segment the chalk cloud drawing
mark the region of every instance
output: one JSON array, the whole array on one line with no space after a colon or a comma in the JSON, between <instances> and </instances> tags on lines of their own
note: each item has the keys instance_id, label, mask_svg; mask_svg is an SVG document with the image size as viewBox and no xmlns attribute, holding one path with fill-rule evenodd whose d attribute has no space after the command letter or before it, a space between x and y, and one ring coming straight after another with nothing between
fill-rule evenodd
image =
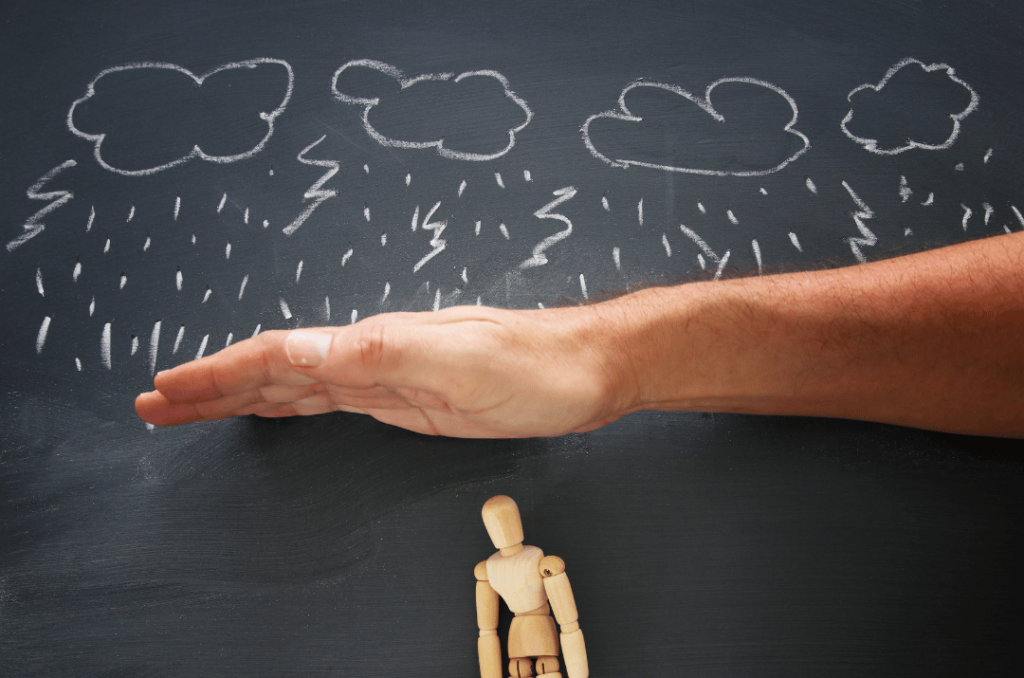
<instances>
[{"instance_id":1,"label":"chalk cloud drawing","mask_svg":"<svg viewBox=\"0 0 1024 678\"><path fill-rule=\"evenodd\" d=\"M491 70L466 71L457 75L450 73L432 73L410 78L394 66L380 61L368 59L358 59L347 62L337 69L332 80L332 94L338 101L348 104L363 106L362 123L368 135L383 146L407 149L417 149L434 148L440 156L451 159L473 161L490 161L505 155L514 147L517 134L531 122L533 114L527 103L510 89L508 81L501 73ZM508 141L503 147L487 152L472 152L448 147L445 137L423 141L410 141L389 137L377 130L370 120L371 111L381 104L381 97L356 96L339 90L339 79L347 70L360 68L374 70L395 80L403 92L423 82L447 82L458 84L474 78L491 78L500 83L505 97L521 110L523 117L522 122L513 127L503 130L501 136Z\"/></svg>"},{"instance_id":2,"label":"chalk cloud drawing","mask_svg":"<svg viewBox=\"0 0 1024 678\"><path fill-rule=\"evenodd\" d=\"M927 150L942 150L950 148L958 138L962 120L972 113L979 105L979 96L966 82L956 76L953 68L944 63L926 64L916 59L907 58L892 66L877 84L866 83L855 88L848 94L847 99L853 105L841 122L841 128L845 135L868 151L880 155L896 155L916 148ZM907 96L909 87L900 76L909 75L922 75L913 73L913 68L903 72L906 67L916 67L925 74L931 74L929 80L930 88L948 87L947 81L959 86L970 97L967 105L951 112L930 110L923 108L907 118L925 119L939 117L949 121L947 125L948 133L942 141L933 143L916 140L910 135L895 144L888 144L878 140L886 130L859 130L860 135L851 130L850 125L854 120L857 103L855 96L860 100L869 93L892 99L901 96ZM886 89L895 76L897 81Z\"/></svg>"},{"instance_id":3,"label":"chalk cloud drawing","mask_svg":"<svg viewBox=\"0 0 1024 678\"><path fill-rule=\"evenodd\" d=\"M291 66L283 60L268 58L258 58L250 60L228 63L217 67L201 75L197 75L182 66L160 62L137 62L109 68L102 71L88 84L85 95L73 102L68 112L66 121L69 130L76 135L92 142L94 146L94 156L100 166L112 172L127 176L147 176L183 164L196 157L209 162L226 164L250 158L262 150L273 134L276 119L283 113L292 95L294 74ZM104 78L113 74L135 71L158 71L179 73L188 78L199 88L212 76L240 69L256 70L268 66L282 67L287 72L287 82L280 101L272 111L259 111L258 116L266 124L266 133L254 146L237 153L225 154L211 154L204 151L199 144L192 145L188 153L172 161L138 169L127 169L115 166L104 159L103 148L109 132L94 132L81 129L75 121L76 110L84 103L98 97L97 84Z\"/></svg>"},{"instance_id":4,"label":"chalk cloud drawing","mask_svg":"<svg viewBox=\"0 0 1024 678\"><path fill-rule=\"evenodd\" d=\"M665 171L712 176L762 176L778 172L805 153L810 147L809 139L795 128L798 117L797 104L790 95L776 85L752 78L733 77L719 79L709 85L702 96L697 96L680 87L670 84L637 80L627 85L622 91L618 100L619 109L606 111L590 116L580 130L585 145L593 156L612 166L625 169L634 166L646 167ZM607 119L633 124L644 123L644 117L632 113L627 102L628 95L635 90L659 90L679 96L700 108L713 120L726 126L723 131L728 130L728 119L716 109L712 101L714 90L724 84L746 86L763 89L772 92L782 98L792 111L792 116L782 129L783 133L791 135L800 141L800 148L780 162L767 167L755 169L743 169L724 167L699 167L690 162L686 165L658 163L626 158L613 158L600 151L595 144L591 134L591 126L596 120Z\"/></svg>"}]
</instances>

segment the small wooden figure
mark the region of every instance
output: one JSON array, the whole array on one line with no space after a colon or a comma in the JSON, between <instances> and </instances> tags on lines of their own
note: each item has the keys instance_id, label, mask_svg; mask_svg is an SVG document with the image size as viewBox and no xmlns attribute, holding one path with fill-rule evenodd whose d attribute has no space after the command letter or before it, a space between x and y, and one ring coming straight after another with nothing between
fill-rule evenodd
<instances>
[{"instance_id":1,"label":"small wooden figure","mask_svg":"<svg viewBox=\"0 0 1024 678\"><path fill-rule=\"evenodd\" d=\"M558 657L560 644L568 678L588 678L589 670L583 635L579 626L576 606L563 561L556 556L546 556L537 546L523 546L523 529L518 507L510 497L501 495L490 498L483 506L482 515L488 533L498 552L475 567L477 611L479 631L478 650L482 678L502 678L500 641L497 635L499 595L515 615L511 623L508 640L509 674L512 678L525 678L534 675L534 667L539 678L560 678ZM555 619L560 627L560 634L556 633Z\"/></svg>"}]
</instances>

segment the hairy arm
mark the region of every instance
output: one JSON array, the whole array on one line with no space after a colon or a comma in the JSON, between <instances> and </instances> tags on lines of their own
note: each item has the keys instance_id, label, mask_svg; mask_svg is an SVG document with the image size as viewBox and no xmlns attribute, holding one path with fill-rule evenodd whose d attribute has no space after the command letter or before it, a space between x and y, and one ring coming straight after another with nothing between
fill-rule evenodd
<instances>
[{"instance_id":1,"label":"hairy arm","mask_svg":"<svg viewBox=\"0 0 1024 678\"><path fill-rule=\"evenodd\" d=\"M1024 353L1018 346L1024 334L1024 234L1012 234L849 268L652 288L598 304L575 308L517 311L462 306L433 313L379 315L347 327L271 332L156 376L156 391L140 395L135 406L145 420L164 425L244 414L284 416L340 410L367 413L384 422L427 433L469 437L546 436L593 429L642 408L842 417L985 435L1024 436Z\"/></svg>"}]
</instances>

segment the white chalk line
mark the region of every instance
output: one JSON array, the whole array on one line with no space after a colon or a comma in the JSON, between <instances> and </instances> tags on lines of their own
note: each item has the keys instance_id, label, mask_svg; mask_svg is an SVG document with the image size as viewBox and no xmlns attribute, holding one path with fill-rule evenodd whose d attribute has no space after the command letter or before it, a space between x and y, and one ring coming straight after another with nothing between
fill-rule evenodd
<instances>
[{"instance_id":1,"label":"white chalk line","mask_svg":"<svg viewBox=\"0 0 1024 678\"><path fill-rule=\"evenodd\" d=\"M380 240L381 244L382 247L386 245L387 239L387 235L386 233L382 233Z\"/></svg>"},{"instance_id":2,"label":"white chalk line","mask_svg":"<svg viewBox=\"0 0 1024 678\"><path fill-rule=\"evenodd\" d=\"M238 296L238 301L241 301L243 297L245 289L249 280L249 276L247 273L243 278L241 282L239 291Z\"/></svg>"},{"instance_id":3,"label":"white chalk line","mask_svg":"<svg viewBox=\"0 0 1024 678\"><path fill-rule=\"evenodd\" d=\"M229 347L231 344L233 340L233 333L229 332L226 338L225 343L225 348Z\"/></svg>"},{"instance_id":4,"label":"white chalk line","mask_svg":"<svg viewBox=\"0 0 1024 678\"><path fill-rule=\"evenodd\" d=\"M698 202L697 205L699 210L702 214L706 214L706 209L704 205L700 202Z\"/></svg>"},{"instance_id":5,"label":"white chalk line","mask_svg":"<svg viewBox=\"0 0 1024 678\"><path fill-rule=\"evenodd\" d=\"M620 256L621 252L619 247L615 246L612 250L612 256L615 267L617 271L621 271L621 261Z\"/></svg>"},{"instance_id":6,"label":"white chalk line","mask_svg":"<svg viewBox=\"0 0 1024 678\"><path fill-rule=\"evenodd\" d=\"M723 257L719 257L709 246L696 232L684 225L680 224L680 230L690 238L702 251L703 253L717 265L714 281L719 279L727 263L732 250L727 250ZM698 253L698 261L700 262L702 269L706 269L703 257Z\"/></svg>"},{"instance_id":7,"label":"white chalk line","mask_svg":"<svg viewBox=\"0 0 1024 678\"><path fill-rule=\"evenodd\" d=\"M134 205L135 204L131 205L130 211L126 220L126 224L132 221L135 215L136 209Z\"/></svg>"},{"instance_id":8,"label":"white chalk line","mask_svg":"<svg viewBox=\"0 0 1024 678\"><path fill-rule=\"evenodd\" d=\"M343 256L341 260L341 266L344 267L353 254L353 250L351 247Z\"/></svg>"},{"instance_id":9,"label":"white chalk line","mask_svg":"<svg viewBox=\"0 0 1024 678\"><path fill-rule=\"evenodd\" d=\"M109 252L111 244L111 239L107 238L103 249L103 253L105 254Z\"/></svg>"},{"instance_id":10,"label":"white chalk line","mask_svg":"<svg viewBox=\"0 0 1024 678\"><path fill-rule=\"evenodd\" d=\"M425 216L420 227L425 230L430 230L434 233L429 243L434 249L423 257L418 263L414 265L413 273L417 272L430 260L446 248L446 241L440 237L447 225L447 220L435 222L431 221L433 216L442 203L438 201ZM414 213L414 221L419 212L418 204ZM414 222L414 230L416 230Z\"/></svg>"},{"instance_id":11,"label":"white chalk line","mask_svg":"<svg viewBox=\"0 0 1024 678\"><path fill-rule=\"evenodd\" d=\"M90 214L87 222L86 229L86 233L90 232L94 222L95 216L95 209L92 205L90 209Z\"/></svg>"},{"instance_id":12,"label":"white chalk line","mask_svg":"<svg viewBox=\"0 0 1024 678\"><path fill-rule=\"evenodd\" d=\"M524 181L528 182L532 182L532 176L530 170L525 170L523 171Z\"/></svg>"},{"instance_id":13,"label":"white chalk line","mask_svg":"<svg viewBox=\"0 0 1024 678\"><path fill-rule=\"evenodd\" d=\"M934 193L930 192L926 200L921 203L922 206L930 206L935 203L934 202Z\"/></svg>"},{"instance_id":14,"label":"white chalk line","mask_svg":"<svg viewBox=\"0 0 1024 678\"><path fill-rule=\"evenodd\" d=\"M671 257L672 255L672 250L666 234L663 233L662 238L662 244L666 253L666 256Z\"/></svg>"},{"instance_id":15,"label":"white chalk line","mask_svg":"<svg viewBox=\"0 0 1024 678\"><path fill-rule=\"evenodd\" d=\"M962 222L962 227L965 232L968 228L968 222L973 214L973 212L970 207L962 203L960 205L963 211Z\"/></svg>"},{"instance_id":16,"label":"white chalk line","mask_svg":"<svg viewBox=\"0 0 1024 678\"><path fill-rule=\"evenodd\" d=\"M127 282L127 277L123 272L120 277L119 284L119 289L124 289L125 286Z\"/></svg>"},{"instance_id":17,"label":"white chalk line","mask_svg":"<svg viewBox=\"0 0 1024 678\"><path fill-rule=\"evenodd\" d=\"M281 312L283 316L286 320L290 320L292 316L290 309L287 303L284 299L279 297L279 304Z\"/></svg>"},{"instance_id":18,"label":"white chalk line","mask_svg":"<svg viewBox=\"0 0 1024 678\"><path fill-rule=\"evenodd\" d=\"M860 263L866 263L866 256L861 252L861 247L868 246L876 246L877 238L864 222L875 217L873 210L865 204L845 180L841 183L848 193L858 209L850 214L862 236L858 237L848 237L844 239L849 245L853 253Z\"/></svg>"},{"instance_id":19,"label":"white chalk line","mask_svg":"<svg viewBox=\"0 0 1024 678\"><path fill-rule=\"evenodd\" d=\"M227 196L225 191L222 196L216 209L217 213L221 213L225 205Z\"/></svg>"},{"instance_id":20,"label":"white chalk line","mask_svg":"<svg viewBox=\"0 0 1024 678\"><path fill-rule=\"evenodd\" d=\"M1011 209L1014 213L1014 214L1017 219L1019 224L1024 228L1024 215L1019 211L1017 207L1011 204Z\"/></svg>"},{"instance_id":21,"label":"white chalk line","mask_svg":"<svg viewBox=\"0 0 1024 678\"><path fill-rule=\"evenodd\" d=\"M159 62L136 62L103 70L87 85L86 94L71 105L66 118L67 127L74 134L94 143L93 154L100 166L109 171L126 176L147 176L183 164L196 157L205 161L223 164L234 162L252 157L262 151L273 134L275 120L285 109L292 95L294 80L294 74L291 66L285 61L267 58L258 58L245 61L228 63L217 67L203 75L197 76L187 69L174 64ZM229 70L245 68L254 69L261 64L276 64L286 68L288 79L285 95L280 104L271 112L260 112L259 116L268 126L267 132L257 145L244 153L226 156L208 155L196 144L186 156L156 167L139 170L121 170L110 165L102 158L102 146L107 134L90 134L77 129L73 121L76 107L94 96L96 83L102 78L109 74L131 70L148 69L171 70L187 75L199 86L209 77L217 73Z\"/></svg>"},{"instance_id":22,"label":"white chalk line","mask_svg":"<svg viewBox=\"0 0 1024 678\"><path fill-rule=\"evenodd\" d=\"M36 342L35 346L37 355L41 353L45 343L52 319L50 316L45 316L43 320L37 334Z\"/></svg>"},{"instance_id":23,"label":"white chalk line","mask_svg":"<svg viewBox=\"0 0 1024 678\"><path fill-rule=\"evenodd\" d=\"M806 177L805 184L807 188L811 193L816 195L818 192L817 186L810 177Z\"/></svg>"},{"instance_id":24,"label":"white chalk line","mask_svg":"<svg viewBox=\"0 0 1024 678\"><path fill-rule=\"evenodd\" d=\"M303 260L300 260L297 266L295 276L295 282L297 285L300 281L301 275L303 270L304 262Z\"/></svg>"},{"instance_id":25,"label":"white chalk line","mask_svg":"<svg viewBox=\"0 0 1024 678\"><path fill-rule=\"evenodd\" d=\"M505 188L505 185L501 173L496 171L494 174L497 185L503 189Z\"/></svg>"},{"instance_id":26,"label":"white chalk line","mask_svg":"<svg viewBox=\"0 0 1024 678\"><path fill-rule=\"evenodd\" d=\"M41 268L37 267L35 278L36 287L38 292L40 296L45 296L45 292L44 288L42 275Z\"/></svg>"},{"instance_id":27,"label":"white chalk line","mask_svg":"<svg viewBox=\"0 0 1024 678\"><path fill-rule=\"evenodd\" d=\"M158 355L160 337L162 325L162 321L159 320L155 322L150 338L149 351L149 365L151 375L155 374L156 366Z\"/></svg>"},{"instance_id":28,"label":"white chalk line","mask_svg":"<svg viewBox=\"0 0 1024 678\"><path fill-rule=\"evenodd\" d=\"M212 289L208 287L207 288L202 299L201 303L204 304L208 301L212 293Z\"/></svg>"},{"instance_id":29,"label":"white chalk line","mask_svg":"<svg viewBox=\"0 0 1024 678\"><path fill-rule=\"evenodd\" d=\"M300 163L310 166L325 168L326 172L312 185L303 194L303 201L313 201L288 225L281 230L287 236L291 235L301 227L309 217L324 201L337 196L337 191L332 189L324 190L322 186L340 171L340 163L335 160L318 160L306 158L306 154L318 145L326 138L326 134L307 146L297 155L297 159ZM369 209L365 209L366 220L369 221Z\"/></svg>"},{"instance_id":30,"label":"white chalk line","mask_svg":"<svg viewBox=\"0 0 1024 678\"><path fill-rule=\"evenodd\" d=\"M183 275L180 268L176 271L175 282L177 290L180 291L182 290L183 282Z\"/></svg>"},{"instance_id":31,"label":"white chalk line","mask_svg":"<svg viewBox=\"0 0 1024 678\"><path fill-rule=\"evenodd\" d=\"M51 201L48 205L40 209L23 223L23 234L5 244L8 251L13 251L45 230L45 224L41 222L44 217L72 200L74 196L72 192L64 190L41 192L44 186L62 172L67 169L77 165L76 160L68 160L45 174L26 190L26 195L30 200ZM93 212L87 226L87 232L92 224Z\"/></svg>"},{"instance_id":32,"label":"white chalk line","mask_svg":"<svg viewBox=\"0 0 1024 678\"><path fill-rule=\"evenodd\" d=\"M589 299L589 297L585 279L584 274L580 273L579 277L579 281L581 289L582 294L585 299Z\"/></svg>"},{"instance_id":33,"label":"white chalk line","mask_svg":"<svg viewBox=\"0 0 1024 678\"><path fill-rule=\"evenodd\" d=\"M499 229L502 234L506 240L510 240L510 235L506 226L503 222L499 224Z\"/></svg>"},{"instance_id":34,"label":"white chalk line","mask_svg":"<svg viewBox=\"0 0 1024 678\"><path fill-rule=\"evenodd\" d=\"M259 334L261 330L261 324L257 324L250 338L254 338L259 335Z\"/></svg>"},{"instance_id":35,"label":"white chalk line","mask_svg":"<svg viewBox=\"0 0 1024 678\"><path fill-rule=\"evenodd\" d=\"M637 209L638 225L643 226L644 221L643 198L638 201Z\"/></svg>"},{"instance_id":36,"label":"white chalk line","mask_svg":"<svg viewBox=\"0 0 1024 678\"><path fill-rule=\"evenodd\" d=\"M151 245L151 239L152 238L147 235L146 241L144 242L143 249L144 252L148 251L148 250Z\"/></svg>"},{"instance_id":37,"label":"white chalk line","mask_svg":"<svg viewBox=\"0 0 1024 678\"><path fill-rule=\"evenodd\" d=\"M112 369L111 354L111 323L107 322L104 326L101 335L100 353L101 359L101 364L108 370Z\"/></svg>"},{"instance_id":38,"label":"white chalk line","mask_svg":"<svg viewBox=\"0 0 1024 678\"><path fill-rule=\"evenodd\" d=\"M91 299L89 307L89 315L91 318L94 314L95 308L95 299L94 295Z\"/></svg>"},{"instance_id":39,"label":"white chalk line","mask_svg":"<svg viewBox=\"0 0 1024 678\"><path fill-rule=\"evenodd\" d=\"M351 313L350 320L350 324L354 324L357 322L358 318L358 313L356 309L353 309Z\"/></svg>"},{"instance_id":40,"label":"white chalk line","mask_svg":"<svg viewBox=\"0 0 1024 678\"><path fill-rule=\"evenodd\" d=\"M546 252L549 248L571 235L573 227L572 223L566 216L550 211L559 205L570 200L577 194L577 188L570 186L558 189L552 192L557 198L535 212L534 216L540 219L552 219L560 221L565 224L566 228L547 237L534 246L531 257L518 265L521 270L544 265L548 263Z\"/></svg>"},{"instance_id":41,"label":"white chalk line","mask_svg":"<svg viewBox=\"0 0 1024 678\"><path fill-rule=\"evenodd\" d=\"M82 266L80 261L76 261L72 276L75 283L80 276L82 271Z\"/></svg>"},{"instance_id":42,"label":"white chalk line","mask_svg":"<svg viewBox=\"0 0 1024 678\"><path fill-rule=\"evenodd\" d=\"M207 347L209 338L209 334L205 334L203 338L195 356L195 360L198 360L202 358L204 354Z\"/></svg>"},{"instance_id":43,"label":"white chalk line","mask_svg":"<svg viewBox=\"0 0 1024 678\"><path fill-rule=\"evenodd\" d=\"M462 197L464 191L468 183L464 180L462 180L458 189L458 197Z\"/></svg>"},{"instance_id":44,"label":"white chalk line","mask_svg":"<svg viewBox=\"0 0 1024 678\"><path fill-rule=\"evenodd\" d=\"M758 242L756 238L751 241L752 250L754 254L758 269L758 275L763 275L763 270L761 250Z\"/></svg>"},{"instance_id":45,"label":"white chalk line","mask_svg":"<svg viewBox=\"0 0 1024 678\"><path fill-rule=\"evenodd\" d=\"M964 163L960 161L954 168L955 171L958 171L963 172L965 169Z\"/></svg>"},{"instance_id":46,"label":"white chalk line","mask_svg":"<svg viewBox=\"0 0 1024 678\"><path fill-rule=\"evenodd\" d=\"M411 173L407 173L405 177L405 184L407 187L410 186L411 182Z\"/></svg>"},{"instance_id":47,"label":"white chalk line","mask_svg":"<svg viewBox=\"0 0 1024 678\"><path fill-rule=\"evenodd\" d=\"M436 312L440 309L440 284L435 292L435 295L433 303L432 310Z\"/></svg>"},{"instance_id":48,"label":"white chalk line","mask_svg":"<svg viewBox=\"0 0 1024 678\"><path fill-rule=\"evenodd\" d=\"M130 355L133 356L137 353L139 346L139 341L136 335L132 334L131 337L130 351Z\"/></svg>"},{"instance_id":49,"label":"white chalk line","mask_svg":"<svg viewBox=\"0 0 1024 678\"><path fill-rule=\"evenodd\" d=\"M734 214L732 210L727 210L727 216L730 222L734 225L738 225L739 222L737 218Z\"/></svg>"},{"instance_id":50,"label":"white chalk line","mask_svg":"<svg viewBox=\"0 0 1024 678\"><path fill-rule=\"evenodd\" d=\"M225 259L229 261L231 253L232 249L232 245L229 241L226 245L225 250Z\"/></svg>"},{"instance_id":51,"label":"white chalk line","mask_svg":"<svg viewBox=\"0 0 1024 678\"><path fill-rule=\"evenodd\" d=\"M788 236L792 244L798 251L802 253L803 251L797 235L795 232L789 232Z\"/></svg>"},{"instance_id":52,"label":"white chalk line","mask_svg":"<svg viewBox=\"0 0 1024 678\"><path fill-rule=\"evenodd\" d=\"M468 71L455 76L451 73L437 73L408 78L396 67L380 61L369 59L358 59L347 62L337 69L332 79L331 88L334 97L341 102L363 106L362 122L365 131L382 146L409 149L423 149L433 147L440 156L450 159L477 161L487 161L494 160L508 153L515 145L516 134L526 127L532 120L534 114L527 104L510 89L507 79L497 71L489 70ZM391 139L379 133L369 121L370 111L381 102L379 98L362 98L346 95L337 89L338 79L344 71L352 67L364 67L379 71L399 81L403 90L421 81L452 81L457 83L469 77L490 77L499 81L504 89L504 96L521 108L525 115L524 123L508 131L508 143L502 150L492 154L481 154L456 151L445 147L443 139L426 142L411 142Z\"/></svg>"},{"instance_id":53,"label":"white chalk line","mask_svg":"<svg viewBox=\"0 0 1024 678\"><path fill-rule=\"evenodd\" d=\"M75 363L77 371L81 372L82 370L82 365L81 361L77 356L75 359Z\"/></svg>"},{"instance_id":54,"label":"white chalk line","mask_svg":"<svg viewBox=\"0 0 1024 678\"><path fill-rule=\"evenodd\" d=\"M984 211L984 223L986 226L989 225L990 220L993 213L995 209L987 202L982 204Z\"/></svg>"},{"instance_id":55,"label":"white chalk line","mask_svg":"<svg viewBox=\"0 0 1024 678\"><path fill-rule=\"evenodd\" d=\"M635 80L623 89L618 100L619 110L609 110L589 117L580 130L585 146L594 157L614 167L626 169L632 166L636 166L667 171L708 176L764 176L780 171L805 153L810 147L810 141L803 133L795 129L798 116L798 110L796 102L787 92L775 85L761 80L745 77L735 77L716 80L707 87L702 99L675 85L639 80ZM714 89L723 83L741 83L764 87L783 97L792 109L792 116L782 130L800 139L803 143L802 148L781 163L765 170L737 171L729 171L688 168L622 159L611 159L597 150L590 138L589 129L591 123L596 119L607 118L636 123L642 122L643 118L630 112L625 100L627 93L636 88L645 87L661 89L674 93L687 99L709 114L716 122L725 123L726 119L716 110L711 102L711 96Z\"/></svg>"},{"instance_id":56,"label":"white chalk line","mask_svg":"<svg viewBox=\"0 0 1024 678\"><path fill-rule=\"evenodd\" d=\"M183 339L185 332L185 326L182 324L179 329L172 349L172 355L176 355L179 349Z\"/></svg>"},{"instance_id":57,"label":"white chalk line","mask_svg":"<svg viewBox=\"0 0 1024 678\"><path fill-rule=\"evenodd\" d=\"M468 284L468 282L467 267L463 267L462 273L461 274L461 278L464 284Z\"/></svg>"},{"instance_id":58,"label":"white chalk line","mask_svg":"<svg viewBox=\"0 0 1024 678\"><path fill-rule=\"evenodd\" d=\"M899 191L898 191L902 202L904 203L908 202L909 199L913 193L908 184L907 180L905 176L901 175L900 180Z\"/></svg>"},{"instance_id":59,"label":"white chalk line","mask_svg":"<svg viewBox=\"0 0 1024 678\"><path fill-rule=\"evenodd\" d=\"M389 296L391 288L389 282L386 282L384 288L383 294L379 303L383 304Z\"/></svg>"},{"instance_id":60,"label":"white chalk line","mask_svg":"<svg viewBox=\"0 0 1024 678\"><path fill-rule=\"evenodd\" d=\"M944 63L925 64L917 59L909 58L902 60L890 68L877 85L866 83L855 88L846 97L852 104L852 97L861 90L868 89L880 92L894 75L905 66L916 64L926 72L945 70L948 78L966 89L970 93L971 101L963 111L949 115L953 122L953 131L946 141L937 145L919 143L908 139L908 144L892 149L883 149L878 147L879 140L859 137L851 132L846 125L855 117L852 106L841 122L841 129L846 136L870 152L881 155L895 155L916 148L927 150L943 150L951 147L959 135L961 121L977 108L979 101L978 95L967 83L956 76L953 68Z\"/></svg>"},{"instance_id":61,"label":"white chalk line","mask_svg":"<svg viewBox=\"0 0 1024 678\"><path fill-rule=\"evenodd\" d=\"M176 196L175 200L174 209L173 213L174 221L178 220L181 204L181 200L180 196Z\"/></svg>"},{"instance_id":62,"label":"white chalk line","mask_svg":"<svg viewBox=\"0 0 1024 678\"><path fill-rule=\"evenodd\" d=\"M606 211L610 211L610 206L606 196L602 196L601 200L601 204L604 210Z\"/></svg>"}]
</instances>

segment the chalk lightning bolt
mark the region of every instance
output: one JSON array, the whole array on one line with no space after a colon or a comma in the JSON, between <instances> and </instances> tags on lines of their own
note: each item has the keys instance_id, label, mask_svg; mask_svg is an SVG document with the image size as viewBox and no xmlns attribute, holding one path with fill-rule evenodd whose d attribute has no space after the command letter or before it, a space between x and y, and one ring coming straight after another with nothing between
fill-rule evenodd
<instances>
[{"instance_id":1,"label":"chalk lightning bolt","mask_svg":"<svg viewBox=\"0 0 1024 678\"><path fill-rule=\"evenodd\" d=\"M861 263L866 263L867 259L860 248L866 246L874 247L877 243L877 238L864 222L866 220L874 219L875 215L871 209L855 192L845 180L841 183L859 209L851 214L862 237L848 237L844 239L849 245L853 253Z\"/></svg>"},{"instance_id":2,"label":"chalk lightning bolt","mask_svg":"<svg viewBox=\"0 0 1024 678\"><path fill-rule=\"evenodd\" d=\"M566 228L547 237L534 247L531 257L520 264L519 269L525 269L545 265L548 261L545 251L555 244L571 235L573 226L569 218L561 214L550 212L557 206L572 199L577 193L577 188L570 186L557 189L553 193L557 198L535 212L534 216L540 219L553 219L561 221L565 224Z\"/></svg>"},{"instance_id":3,"label":"chalk lightning bolt","mask_svg":"<svg viewBox=\"0 0 1024 678\"><path fill-rule=\"evenodd\" d=\"M446 241L440 238L441 234L447 226L447 221L433 222L430 220L441 204L439 200L433 207L424 218L420 227L426 230L432 230L434 234L429 243L434 249L426 255L414 266L413 271L415 273L427 262L446 248ZM413 230L416 230L416 215L418 215L419 207L417 206L414 213L413 224Z\"/></svg>"},{"instance_id":4,"label":"chalk lightning bolt","mask_svg":"<svg viewBox=\"0 0 1024 678\"><path fill-rule=\"evenodd\" d=\"M309 217L324 201L337 196L337 190L323 190L323 185L339 172L340 162L332 160L321 160L309 159L304 156L325 139L327 135L324 135L301 151L297 156L299 163L328 169L302 196L305 201L313 200L288 226L283 228L283 233L289 236L299 229Z\"/></svg>"},{"instance_id":5,"label":"chalk lightning bolt","mask_svg":"<svg viewBox=\"0 0 1024 678\"><path fill-rule=\"evenodd\" d=\"M34 200L53 201L46 206L36 212L23 225L25 233L6 244L7 251L12 251L43 231L46 227L40 220L73 199L73 192L64 190L41 192L44 186L64 170L77 165L76 161L71 159L52 169L42 177L26 191L27 198Z\"/></svg>"}]
</instances>

